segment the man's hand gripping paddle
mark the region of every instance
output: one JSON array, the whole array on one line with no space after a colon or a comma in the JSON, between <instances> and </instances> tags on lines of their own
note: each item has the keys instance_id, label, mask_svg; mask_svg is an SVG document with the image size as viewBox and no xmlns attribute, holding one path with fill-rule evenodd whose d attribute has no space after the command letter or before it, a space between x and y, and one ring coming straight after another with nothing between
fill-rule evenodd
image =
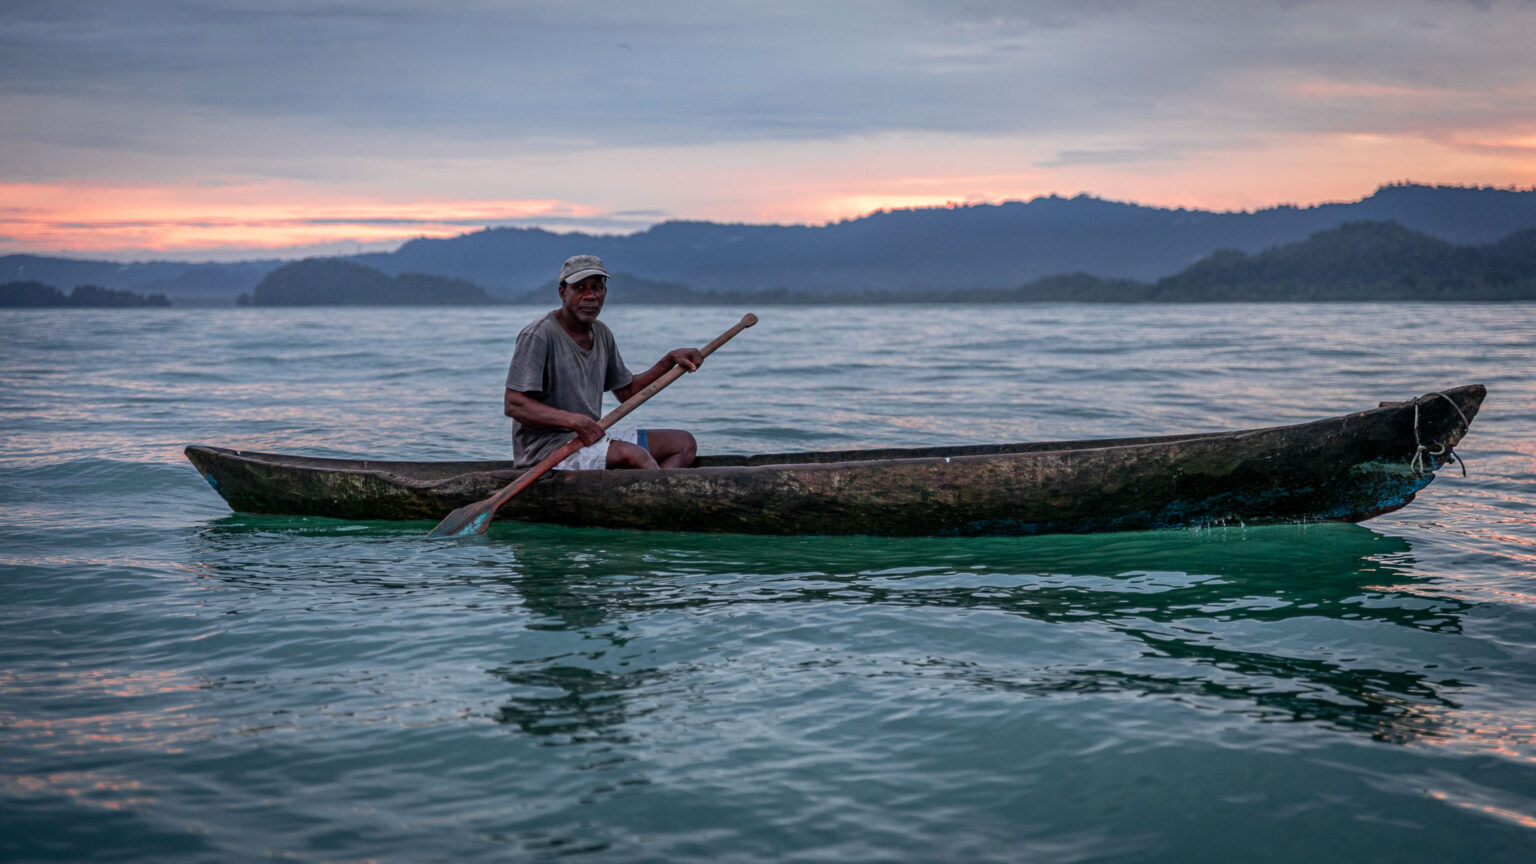
<instances>
[{"instance_id":1,"label":"man's hand gripping paddle","mask_svg":"<svg viewBox=\"0 0 1536 864\"><path fill-rule=\"evenodd\" d=\"M427 536L431 538L461 537L484 533L500 506L524 490L582 447L580 439L576 437L520 476L510 484L488 499L456 509L441 521ZM605 431L686 372L682 366L675 366L601 419L598 423ZM706 357L744 329L757 323L757 317L749 312L735 325L699 350Z\"/></svg>"}]
</instances>

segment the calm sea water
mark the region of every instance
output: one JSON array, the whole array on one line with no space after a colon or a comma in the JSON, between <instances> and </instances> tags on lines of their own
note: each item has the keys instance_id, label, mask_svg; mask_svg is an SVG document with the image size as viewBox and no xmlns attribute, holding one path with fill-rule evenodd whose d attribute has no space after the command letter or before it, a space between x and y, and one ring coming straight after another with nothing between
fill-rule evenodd
<instances>
[{"instance_id":1,"label":"calm sea water","mask_svg":"<svg viewBox=\"0 0 1536 864\"><path fill-rule=\"evenodd\" d=\"M695 430L706 453L1101 437L1238 428L1312 419L1464 383L1484 382L1491 392L1462 449L1471 475L1444 474L1404 511L1365 523L1013 539L760 538L576 530L497 523L483 540L425 542L426 525L235 516L180 456L189 442L312 454L406 458L497 457L510 449L499 396L513 334L540 309L4 311L0 321L0 858L10 861L462 860L699 861L1533 861L1536 847L1536 305L1004 306L755 309L764 320L642 409L636 420ZM707 342L746 309L610 308L605 315L635 368L674 346Z\"/></svg>"}]
</instances>

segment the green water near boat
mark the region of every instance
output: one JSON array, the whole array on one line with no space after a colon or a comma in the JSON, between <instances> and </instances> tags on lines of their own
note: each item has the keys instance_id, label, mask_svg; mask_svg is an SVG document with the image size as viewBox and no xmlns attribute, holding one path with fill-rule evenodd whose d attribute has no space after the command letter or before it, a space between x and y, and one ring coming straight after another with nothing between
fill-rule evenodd
<instances>
[{"instance_id":1,"label":"green water near boat","mask_svg":"<svg viewBox=\"0 0 1536 864\"><path fill-rule=\"evenodd\" d=\"M498 391L514 333L537 309L49 310L0 317L0 860L295 860L866 861L1528 861L1536 837L1536 306L1370 306L780 308L635 415L643 422L694 429L706 453L954 444L1211 431L1310 420L1462 383L1486 383L1490 395L1461 451L1471 476L1445 471L1404 510L1363 524L1244 527L1070 537L919 539L708 536L495 524L481 540L425 543L429 525L233 515L179 454L188 442L342 457L498 458L510 447ZM632 367L724 329L746 310L612 307L606 314Z\"/></svg>"}]
</instances>

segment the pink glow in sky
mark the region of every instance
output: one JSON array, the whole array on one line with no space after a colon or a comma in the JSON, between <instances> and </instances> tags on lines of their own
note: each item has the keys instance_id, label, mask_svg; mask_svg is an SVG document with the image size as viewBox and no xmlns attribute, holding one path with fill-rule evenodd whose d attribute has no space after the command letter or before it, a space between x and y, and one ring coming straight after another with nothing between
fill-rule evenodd
<instances>
[{"instance_id":1,"label":"pink glow in sky","mask_svg":"<svg viewBox=\"0 0 1536 864\"><path fill-rule=\"evenodd\" d=\"M284 183L121 185L0 183L0 199L8 203L0 220L0 232L26 248L63 249L85 253L145 250L155 253L190 253L215 248L261 251L329 243L396 244L404 237L454 235L486 223L560 216L575 218L598 215L594 210L547 200L387 200L343 190Z\"/></svg>"}]
</instances>

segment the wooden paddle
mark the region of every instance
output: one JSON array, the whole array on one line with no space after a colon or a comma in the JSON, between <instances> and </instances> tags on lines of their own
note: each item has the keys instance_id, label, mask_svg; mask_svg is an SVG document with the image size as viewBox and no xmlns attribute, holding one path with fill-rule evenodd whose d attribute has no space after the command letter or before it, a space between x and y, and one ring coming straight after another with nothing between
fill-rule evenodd
<instances>
[{"instance_id":1,"label":"wooden paddle","mask_svg":"<svg viewBox=\"0 0 1536 864\"><path fill-rule=\"evenodd\" d=\"M427 536L431 538L461 537L484 533L500 506L535 482L583 446L579 437L575 437L490 498L456 509L441 521ZM683 366L675 366L641 390L600 420L599 425L606 430L686 372ZM706 357L747 327L753 326L758 320L754 314L748 313L736 324L702 348L699 352Z\"/></svg>"}]
</instances>

